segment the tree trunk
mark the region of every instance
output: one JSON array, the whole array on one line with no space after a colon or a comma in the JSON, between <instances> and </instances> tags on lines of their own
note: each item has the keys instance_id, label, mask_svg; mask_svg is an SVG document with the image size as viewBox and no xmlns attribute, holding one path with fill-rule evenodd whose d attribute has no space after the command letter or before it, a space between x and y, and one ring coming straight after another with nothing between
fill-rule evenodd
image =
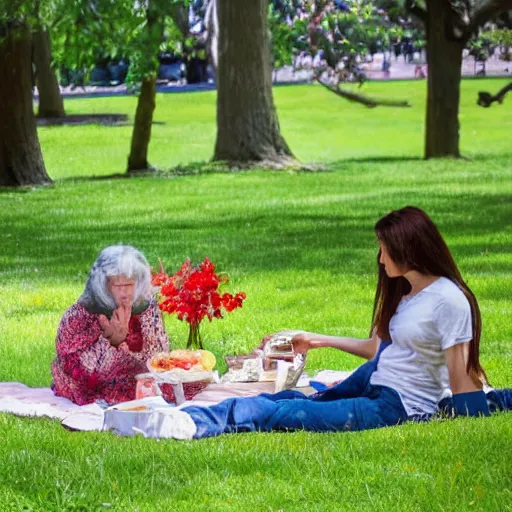
<instances>
[{"instance_id":1,"label":"tree trunk","mask_svg":"<svg viewBox=\"0 0 512 512\"><path fill-rule=\"evenodd\" d=\"M150 141L156 96L156 79L158 72L158 64L155 59L154 68L152 64L146 71L146 75L142 79L141 89L139 94L132 136L130 154L128 160L128 165L127 172L133 173L152 169L147 159L148 149ZM162 5L159 1L149 0L146 13L147 20L146 29L148 38L145 44L149 45L146 51L148 60L157 55L160 43L163 37L164 27L161 14L161 9Z\"/></svg>"},{"instance_id":2,"label":"tree trunk","mask_svg":"<svg viewBox=\"0 0 512 512\"><path fill-rule=\"evenodd\" d=\"M207 36L206 47L209 63L211 66L215 80L217 76L218 60L218 34L219 32L218 27L217 0L209 0L205 15L205 24L207 32Z\"/></svg>"},{"instance_id":3,"label":"tree trunk","mask_svg":"<svg viewBox=\"0 0 512 512\"><path fill-rule=\"evenodd\" d=\"M138 100L131 142L131 149L128 161L128 172L135 172L147 170L151 168L147 159L148 150L151 134L153 115L155 109L156 87L156 76L151 76L143 80Z\"/></svg>"},{"instance_id":4,"label":"tree trunk","mask_svg":"<svg viewBox=\"0 0 512 512\"><path fill-rule=\"evenodd\" d=\"M49 33L43 29L38 29L33 36L33 59L35 66L36 82L39 94L39 100L38 117L61 117L65 115L63 102L55 70L52 66L51 43Z\"/></svg>"},{"instance_id":5,"label":"tree trunk","mask_svg":"<svg viewBox=\"0 0 512 512\"><path fill-rule=\"evenodd\" d=\"M459 157L459 121L458 117L460 93L462 55L464 42L448 39L450 22L450 3L445 0L428 0L427 5L427 48L428 82L426 125L425 158L446 157Z\"/></svg>"},{"instance_id":6,"label":"tree trunk","mask_svg":"<svg viewBox=\"0 0 512 512\"><path fill-rule=\"evenodd\" d=\"M235 2L221 1L217 3L219 25L217 89L217 139L213 159L244 163L264 161L280 164L290 161L293 156L280 132L272 92L272 77L270 44L267 23L268 0L239 0Z\"/></svg>"},{"instance_id":7,"label":"tree trunk","mask_svg":"<svg viewBox=\"0 0 512 512\"><path fill-rule=\"evenodd\" d=\"M29 26L23 25L15 28L9 26L5 37L0 38L0 107L0 186L12 186L39 185L51 183L51 179L47 175L38 138L32 102L32 42Z\"/></svg>"}]
</instances>

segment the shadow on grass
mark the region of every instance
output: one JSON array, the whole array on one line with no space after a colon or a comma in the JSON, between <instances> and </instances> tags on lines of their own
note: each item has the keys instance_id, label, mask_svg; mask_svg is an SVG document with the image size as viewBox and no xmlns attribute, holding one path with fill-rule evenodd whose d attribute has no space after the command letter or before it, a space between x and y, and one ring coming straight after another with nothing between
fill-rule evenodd
<instances>
[{"instance_id":1,"label":"shadow on grass","mask_svg":"<svg viewBox=\"0 0 512 512\"><path fill-rule=\"evenodd\" d=\"M512 159L512 152L507 153L501 153L496 156L489 155L488 153L479 153L471 155L467 155L463 153L461 157L457 159L450 157L446 157L443 159L426 159L422 156L384 156L362 157L354 157L332 161L328 163L329 168L337 167L348 164L362 164L373 163L377 164L382 163L394 163L419 162L430 163L446 161L451 162L460 162L485 161L487 164L491 158L502 160Z\"/></svg>"},{"instance_id":2,"label":"shadow on grass","mask_svg":"<svg viewBox=\"0 0 512 512\"><path fill-rule=\"evenodd\" d=\"M116 173L98 176L65 177L55 180L55 184L66 183L79 183L136 178L169 179L185 176L191 176L213 174L222 174L243 173L257 170L278 173L286 172L292 173L332 172L341 169L347 165L362 164L398 164L411 162L424 163L431 163L440 160L426 160L420 156L376 156L372 157L357 157L338 160L322 164L306 164L290 165L279 168L268 168L263 165L247 167L230 166L227 162L219 161L201 161L184 164L179 164L169 169L152 168L135 172ZM458 162L470 161L489 161L489 154L479 154L462 158ZM18 190L22 192L27 191L22 186L20 189L0 187L0 192L5 191L12 192ZM499 160L512 159L512 153L500 155ZM458 161L447 157L446 161L452 162ZM33 187L28 187L29 192Z\"/></svg>"},{"instance_id":3,"label":"shadow on grass","mask_svg":"<svg viewBox=\"0 0 512 512\"><path fill-rule=\"evenodd\" d=\"M212 174L226 174L248 172L257 170L280 173L284 172L293 173L328 172L332 172L341 168L346 165L361 164L384 164L416 162L434 162L439 160L429 161L420 156L376 156L372 157L356 157L338 160L322 164L306 164L288 165L281 168L267 168L262 162L261 166L255 165L248 167L232 166L222 161L201 161L178 165L169 169L152 168L135 172L127 172L96 176L65 177L55 180L55 184L80 183L138 178L166 179L179 177ZM18 192L22 193L33 191L34 185L24 187L0 187L0 192ZM460 162L469 161L489 161L489 154L477 154L459 160ZM499 160L512 159L512 153L499 155ZM446 161L458 161L448 157Z\"/></svg>"},{"instance_id":4,"label":"shadow on grass","mask_svg":"<svg viewBox=\"0 0 512 512\"><path fill-rule=\"evenodd\" d=\"M326 172L332 171L328 166L322 165L310 164L286 165L281 168L268 168L262 163L261 167L254 165L245 167L229 165L227 162L219 161L203 161L182 165L178 165L169 169L165 169L153 168L134 172L116 173L107 175L95 176L66 177L55 180L55 184L62 183L73 183L103 181L122 179L136 178L170 179L185 176L191 176L211 174L222 174L245 173L257 170L280 173L284 172L293 173ZM0 188L0 193L3 191L15 191L16 189L5 188Z\"/></svg>"},{"instance_id":5,"label":"shadow on grass","mask_svg":"<svg viewBox=\"0 0 512 512\"><path fill-rule=\"evenodd\" d=\"M128 217L124 209L116 216L89 219L83 217L83 211L66 217L59 216L59 198L55 198L50 215L44 210L17 219L15 231L4 237L3 249L4 261L2 275L6 278L28 274L34 279L48 278L83 279L100 249L106 245L122 241L139 247L153 264L161 257L170 271L188 257L197 262L207 255L223 267L235 269L243 275L263 272L328 270L334 275L362 276L375 273L377 247L373 227L383 211L405 205L403 193L395 192L380 200L365 197L359 201L357 214L344 213L344 204L333 202L332 213L318 214L318 206L305 205L296 210L287 205L270 207L257 203L249 204L242 210L229 207L206 211L201 209L201 200L182 211L179 201L172 209L172 203L154 211L156 216L144 216L139 209ZM510 273L511 240L505 236L512 217L512 203L508 195L481 194L466 199L465 211L473 216L469 221L451 194L435 192L428 198L436 208L434 218L447 238L457 260L464 259L464 272L485 273Z\"/></svg>"},{"instance_id":6,"label":"shadow on grass","mask_svg":"<svg viewBox=\"0 0 512 512\"><path fill-rule=\"evenodd\" d=\"M359 163L363 164L368 163L381 163L416 162L420 162L426 160L421 156L374 156L372 157L354 157L333 161L335 162L329 162L329 166L332 167L341 165L349 163Z\"/></svg>"},{"instance_id":7,"label":"shadow on grass","mask_svg":"<svg viewBox=\"0 0 512 512\"><path fill-rule=\"evenodd\" d=\"M70 114L58 117L36 117L36 122L37 126L62 126L79 125L96 124L108 126L114 126L118 123L123 123L128 121L128 115L124 114L108 113L98 113L96 114Z\"/></svg>"},{"instance_id":8,"label":"shadow on grass","mask_svg":"<svg viewBox=\"0 0 512 512\"><path fill-rule=\"evenodd\" d=\"M99 125L111 127L128 126L133 126L133 122L130 122L128 114L104 113L100 113L96 114L70 114L60 117L36 117L36 122L37 126L72 126L95 125ZM166 123L162 121L153 121L152 125L165 125Z\"/></svg>"}]
</instances>

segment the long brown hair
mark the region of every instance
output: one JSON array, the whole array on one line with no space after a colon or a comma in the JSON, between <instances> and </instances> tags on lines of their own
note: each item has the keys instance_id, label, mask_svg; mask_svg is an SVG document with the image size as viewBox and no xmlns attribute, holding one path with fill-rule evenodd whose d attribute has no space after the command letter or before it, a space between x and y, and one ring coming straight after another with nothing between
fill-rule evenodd
<instances>
[{"instance_id":1,"label":"long brown hair","mask_svg":"<svg viewBox=\"0 0 512 512\"><path fill-rule=\"evenodd\" d=\"M378 238L385 246L390 257L397 266L416 271L426 275L443 276L454 282L465 295L471 307L472 327L473 337L469 345L469 353L466 370L474 379L483 376L487 381L485 373L479 362L479 346L481 334L481 315L476 297L464 281L456 264L445 242L436 226L426 213L417 207L409 206L393 211L381 218L374 227ZM390 339L389 328L390 321L395 312L402 297L411 291L411 286L405 277L388 278L383 265L379 263L380 251L377 258L378 268L378 280L374 304L372 327L372 332L376 331L381 339Z\"/></svg>"}]
</instances>

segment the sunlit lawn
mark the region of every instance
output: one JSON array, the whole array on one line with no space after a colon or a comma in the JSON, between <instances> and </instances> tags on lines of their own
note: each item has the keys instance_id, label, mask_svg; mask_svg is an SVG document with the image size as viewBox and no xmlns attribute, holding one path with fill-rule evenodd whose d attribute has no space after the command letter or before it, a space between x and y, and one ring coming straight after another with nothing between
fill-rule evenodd
<instances>
[{"instance_id":1,"label":"sunlit lawn","mask_svg":"<svg viewBox=\"0 0 512 512\"><path fill-rule=\"evenodd\" d=\"M357 90L372 96L410 100L411 108L384 108L369 109L357 104L347 102L319 86L282 86L274 89L282 131L296 156L304 162L331 162L339 160L402 157L421 157L423 152L423 122L426 86L426 81L400 81L387 83L373 82ZM168 168L183 163L208 160L212 157L215 138L215 92L158 95L150 149L150 162L157 167ZM107 175L125 170L131 135L132 126L107 127L87 126L70 128L57 127L40 129L40 137L44 147L47 166L53 178L99 175ZM494 92L507 83L506 79L484 80L464 80L460 115L462 148L465 156L511 154L510 134L512 130L511 100L507 98L502 106L494 105L489 110L476 106L477 92L484 89ZM69 99L65 105L68 113L127 113L133 118L137 98L132 96L89 99Z\"/></svg>"},{"instance_id":2,"label":"sunlit lawn","mask_svg":"<svg viewBox=\"0 0 512 512\"><path fill-rule=\"evenodd\" d=\"M61 313L80 295L90 266L102 246L119 242L137 245L154 265L160 256L171 272L188 256L195 262L207 255L231 277L230 290L247 292L245 307L203 328L205 342L221 362L224 355L252 350L264 334L286 326L339 335L365 336L369 328L375 284L375 220L391 209L414 203L432 214L446 238L467 280L479 299L483 318L482 361L494 386L503 387L512 384L512 188L511 101L485 110L476 106L476 91L500 89L504 80L464 81L461 114L462 149L468 160L421 161L425 82L371 83L366 93L410 99L412 109L368 109L347 103L318 87L276 87L275 94L283 133L299 160L326 164L326 172L298 173L255 170L241 173L205 174L167 178L86 179L124 172L132 127L60 127L39 129L48 172L56 181L54 188L0 192L0 217L3 227L0 260L1 381L20 381L32 386L49 386L55 332ZM274 510L405 510L507 510L511 501L512 416L505 414L486 419L437 422L358 433L322 434L302 433L245 434L192 442L122 439L108 433L69 433L55 421L22 419L0 414L0 511L7 510ZM210 159L215 137L215 92L159 95L150 150L150 161L161 169ZM132 96L65 101L68 113L115 112L134 114L135 100ZM307 370L354 368L359 362L353 357L327 349L310 353ZM174 318L165 319L174 346L184 346L187 328Z\"/></svg>"}]
</instances>

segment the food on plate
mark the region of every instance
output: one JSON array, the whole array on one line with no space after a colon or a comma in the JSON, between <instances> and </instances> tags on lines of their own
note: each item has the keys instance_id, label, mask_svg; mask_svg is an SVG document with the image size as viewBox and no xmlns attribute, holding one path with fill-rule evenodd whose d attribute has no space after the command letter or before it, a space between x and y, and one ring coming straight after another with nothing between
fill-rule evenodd
<instances>
[{"instance_id":1,"label":"food on plate","mask_svg":"<svg viewBox=\"0 0 512 512\"><path fill-rule=\"evenodd\" d=\"M213 369L216 363L215 355L210 352L205 350L187 350L177 349L167 353L159 353L153 356L148 362L148 366L151 371L158 372L170 371L175 369L190 370L205 370L209 371Z\"/></svg>"},{"instance_id":2,"label":"food on plate","mask_svg":"<svg viewBox=\"0 0 512 512\"><path fill-rule=\"evenodd\" d=\"M148 407L143 405L139 405L141 406L123 407L122 407L115 408L122 411L143 411L148 410Z\"/></svg>"}]
</instances>

